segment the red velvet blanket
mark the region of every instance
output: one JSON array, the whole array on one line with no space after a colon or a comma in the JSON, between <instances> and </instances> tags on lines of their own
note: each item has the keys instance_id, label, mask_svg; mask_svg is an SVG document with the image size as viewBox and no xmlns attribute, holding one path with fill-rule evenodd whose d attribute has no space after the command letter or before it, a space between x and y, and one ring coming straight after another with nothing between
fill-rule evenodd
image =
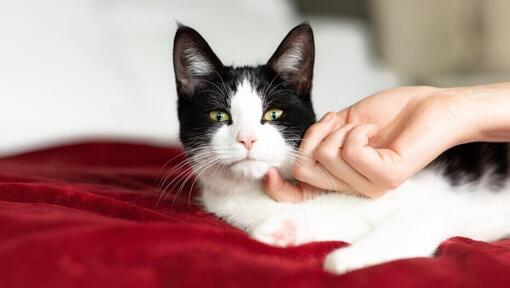
<instances>
[{"instance_id":1,"label":"red velvet blanket","mask_svg":"<svg viewBox=\"0 0 510 288\"><path fill-rule=\"evenodd\" d=\"M0 159L0 287L259 287L500 287L510 287L510 240L490 244L462 238L445 239L436 258L421 258L397 261L353 272L340 276L334 276L321 271L322 258L334 248L345 245L339 242L317 243L285 249L271 247L251 240L247 235L200 210L193 202L190 183L182 187L180 194L175 197L179 185L157 205L160 192L157 188L161 169L167 161L181 152L177 149L113 143L90 143L61 147ZM183 160L178 156L168 163L163 171L167 171ZM169 177L176 177L182 170L178 170Z\"/></svg>"}]
</instances>

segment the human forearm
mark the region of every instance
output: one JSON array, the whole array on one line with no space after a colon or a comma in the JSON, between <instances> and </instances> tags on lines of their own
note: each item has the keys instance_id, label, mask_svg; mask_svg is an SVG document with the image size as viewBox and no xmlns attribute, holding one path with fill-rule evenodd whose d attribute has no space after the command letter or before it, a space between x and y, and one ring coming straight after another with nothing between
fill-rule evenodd
<instances>
[{"instance_id":1,"label":"human forearm","mask_svg":"<svg viewBox=\"0 0 510 288\"><path fill-rule=\"evenodd\" d=\"M459 102L459 109L463 109L466 116L464 122L460 128L465 129L466 133L464 133L465 137L462 142L474 142L478 141L489 142L510 142L510 83L504 83L493 85L447 89L446 92L448 94Z\"/></svg>"}]
</instances>

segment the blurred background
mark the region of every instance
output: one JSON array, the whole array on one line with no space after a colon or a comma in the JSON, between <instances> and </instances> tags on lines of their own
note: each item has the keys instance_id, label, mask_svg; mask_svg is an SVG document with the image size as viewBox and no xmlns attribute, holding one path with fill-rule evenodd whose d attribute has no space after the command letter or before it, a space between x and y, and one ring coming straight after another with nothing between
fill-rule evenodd
<instances>
[{"instance_id":1,"label":"blurred background","mask_svg":"<svg viewBox=\"0 0 510 288\"><path fill-rule=\"evenodd\" d=\"M177 143L176 95L172 69L171 48L177 21L193 27L202 33L224 64L248 65L265 63L288 31L302 21L309 21L315 32L317 50L313 98L319 116L330 110L339 110L379 90L399 85L423 84L441 86L454 86L510 80L510 38L507 33L510 26L510 1L504 0L284 0L186 0L0 0L0 156L59 143L91 139L128 139L164 145Z\"/></svg>"}]
</instances>

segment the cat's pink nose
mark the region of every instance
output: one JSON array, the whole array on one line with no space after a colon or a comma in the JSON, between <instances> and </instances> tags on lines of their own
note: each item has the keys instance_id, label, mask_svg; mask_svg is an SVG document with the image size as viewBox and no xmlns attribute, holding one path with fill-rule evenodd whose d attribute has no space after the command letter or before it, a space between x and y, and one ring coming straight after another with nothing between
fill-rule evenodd
<instances>
[{"instance_id":1,"label":"cat's pink nose","mask_svg":"<svg viewBox=\"0 0 510 288\"><path fill-rule=\"evenodd\" d=\"M237 140L241 144L248 150L250 150L251 149L253 145L257 140L254 136L239 136Z\"/></svg>"}]
</instances>

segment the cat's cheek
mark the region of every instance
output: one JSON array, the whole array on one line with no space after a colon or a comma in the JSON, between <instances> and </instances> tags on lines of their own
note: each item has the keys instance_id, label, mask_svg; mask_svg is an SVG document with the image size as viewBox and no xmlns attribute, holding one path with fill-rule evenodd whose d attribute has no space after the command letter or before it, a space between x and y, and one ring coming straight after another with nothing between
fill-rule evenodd
<instances>
[{"instance_id":1,"label":"cat's cheek","mask_svg":"<svg viewBox=\"0 0 510 288\"><path fill-rule=\"evenodd\" d=\"M216 148L220 148L225 146L229 144L230 137L229 133L230 127L226 126L228 125L223 125L215 131L211 131L211 135L212 135L211 139L211 143L212 147Z\"/></svg>"},{"instance_id":2,"label":"cat's cheek","mask_svg":"<svg viewBox=\"0 0 510 288\"><path fill-rule=\"evenodd\" d=\"M293 159L290 152L294 149L288 144L287 144L283 136L280 131L273 126L268 124L264 124L261 130L260 139L258 144L253 149L252 153L257 159L262 160L268 162L272 166L278 168L284 166L288 162Z\"/></svg>"}]
</instances>

